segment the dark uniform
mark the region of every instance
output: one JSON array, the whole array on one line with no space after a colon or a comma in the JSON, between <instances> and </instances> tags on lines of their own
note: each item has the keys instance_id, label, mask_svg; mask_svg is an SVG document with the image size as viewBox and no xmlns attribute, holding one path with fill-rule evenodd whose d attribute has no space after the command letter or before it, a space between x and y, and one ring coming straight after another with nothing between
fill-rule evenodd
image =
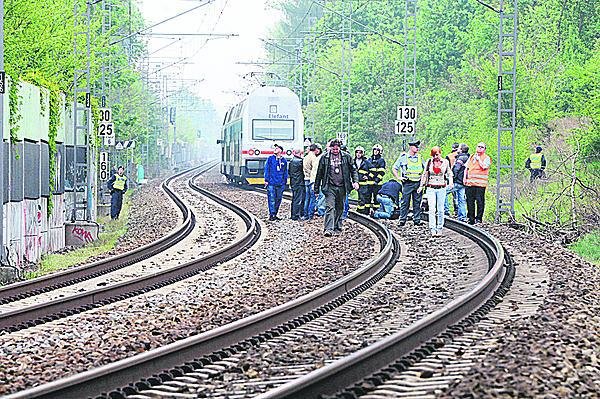
<instances>
[{"instance_id":1,"label":"dark uniform","mask_svg":"<svg viewBox=\"0 0 600 399\"><path fill-rule=\"evenodd\" d=\"M376 197L380 189L384 183L383 179L386 171L386 164L382 154L383 150L380 144L373 145L373 152L372 156L369 160L370 167L369 170L369 180L370 182L369 199L368 203L370 208L374 211L378 208L379 205Z\"/></svg>"},{"instance_id":2,"label":"dark uniform","mask_svg":"<svg viewBox=\"0 0 600 399\"><path fill-rule=\"evenodd\" d=\"M355 156L353 162L358 174L359 189L358 190L358 201L357 212L368 215L370 211L370 192L372 183L369 178L370 166L369 160L364 156L364 148L359 146L355 150L355 155L359 151L361 151L363 155L359 158Z\"/></svg>"},{"instance_id":3,"label":"dark uniform","mask_svg":"<svg viewBox=\"0 0 600 399\"><path fill-rule=\"evenodd\" d=\"M530 170L530 182L532 182L536 179L540 179L545 177L546 160L544 155L542 153L542 147L537 145L535 153L532 153L526 161L525 167Z\"/></svg>"},{"instance_id":4,"label":"dark uniform","mask_svg":"<svg viewBox=\"0 0 600 399\"><path fill-rule=\"evenodd\" d=\"M111 219L118 219L122 206L123 195L127 190L127 178L125 175L121 175L117 173L112 176L107 183L108 189L111 190Z\"/></svg>"}]
</instances>

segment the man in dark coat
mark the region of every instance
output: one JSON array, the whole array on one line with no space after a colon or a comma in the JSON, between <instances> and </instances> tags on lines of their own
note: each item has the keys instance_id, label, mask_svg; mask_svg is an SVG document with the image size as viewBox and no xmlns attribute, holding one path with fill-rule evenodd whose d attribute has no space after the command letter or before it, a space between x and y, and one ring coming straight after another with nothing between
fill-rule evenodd
<instances>
[{"instance_id":1,"label":"man in dark coat","mask_svg":"<svg viewBox=\"0 0 600 399\"><path fill-rule=\"evenodd\" d=\"M321 157L317 171L314 190L316 196L322 190L325 196L326 208L324 224L325 236L328 237L335 233L340 233L342 230L342 216L344 208L344 202L346 197L353 189L357 190L359 188L358 179L358 174L351 157L349 153L341 151L341 143L337 138L330 142L329 152Z\"/></svg>"},{"instance_id":2,"label":"man in dark coat","mask_svg":"<svg viewBox=\"0 0 600 399\"><path fill-rule=\"evenodd\" d=\"M289 170L288 174L290 179L290 186L292 193L291 220L299 220L303 215L303 208L305 196L304 174L303 165L303 149L293 149L293 157L289 164Z\"/></svg>"}]
</instances>

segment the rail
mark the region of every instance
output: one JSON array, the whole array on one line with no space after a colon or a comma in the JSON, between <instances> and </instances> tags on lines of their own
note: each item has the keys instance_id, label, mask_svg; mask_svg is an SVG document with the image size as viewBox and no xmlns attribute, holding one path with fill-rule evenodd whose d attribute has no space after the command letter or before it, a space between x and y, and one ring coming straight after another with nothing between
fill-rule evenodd
<instances>
[{"instance_id":1,"label":"rail","mask_svg":"<svg viewBox=\"0 0 600 399\"><path fill-rule=\"evenodd\" d=\"M395 263L400 251L399 245L389 230L384 226L373 220L353 212L350 217L373 231L381 243L380 253L354 272L324 287L284 304L206 332L168 345L79 374L7 396L6 399L39 398L90 397L122 387L130 391L133 383L152 376L168 378L184 369L189 369L192 360L224 349L245 340L268 335L265 331L279 326L283 323L294 324L298 318L304 317L308 312L323 314L332 302L342 303L368 288L385 275ZM224 201L214 194L200 191L215 200Z\"/></svg>"},{"instance_id":2,"label":"rail","mask_svg":"<svg viewBox=\"0 0 600 399\"><path fill-rule=\"evenodd\" d=\"M335 393L386 367L391 363L414 350L451 326L459 322L482 306L494 293L505 279L506 271L504 250L498 240L486 233L461 222L446 220L446 226L462 235L469 237L479 244L488 257L489 271L485 276L473 289L404 329L361 350L281 386L256 397L258 399L289 399L293 398L304 399L318 398Z\"/></svg>"},{"instance_id":3,"label":"rail","mask_svg":"<svg viewBox=\"0 0 600 399\"><path fill-rule=\"evenodd\" d=\"M182 224L165 236L153 242L129 252L105 259L36 278L0 287L0 304L4 304L60 288L103 275L138 262L163 251L187 236L193 229L193 222L189 208L176 196L168 186L172 180L196 169L205 171L217 165L213 162L176 174L161 184L162 188L173 201L182 213L184 220Z\"/></svg>"}]
</instances>

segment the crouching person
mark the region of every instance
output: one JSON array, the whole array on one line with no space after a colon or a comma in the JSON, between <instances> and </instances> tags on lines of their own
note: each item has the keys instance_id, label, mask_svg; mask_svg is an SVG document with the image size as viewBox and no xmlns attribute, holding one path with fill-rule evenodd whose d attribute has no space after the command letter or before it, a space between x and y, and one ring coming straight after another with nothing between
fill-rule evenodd
<instances>
[{"instance_id":1,"label":"crouching person","mask_svg":"<svg viewBox=\"0 0 600 399\"><path fill-rule=\"evenodd\" d=\"M399 195L402 190L402 185L394 179L392 179L382 185L377 194L377 200L379 204L379 208L374 213L373 217L377 219L392 219L393 214L399 203Z\"/></svg>"}]
</instances>

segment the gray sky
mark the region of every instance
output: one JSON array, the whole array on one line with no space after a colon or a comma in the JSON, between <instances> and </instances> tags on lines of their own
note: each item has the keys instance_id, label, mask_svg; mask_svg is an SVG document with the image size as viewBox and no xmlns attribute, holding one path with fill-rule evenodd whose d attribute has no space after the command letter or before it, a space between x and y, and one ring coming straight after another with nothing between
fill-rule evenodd
<instances>
[{"instance_id":1,"label":"gray sky","mask_svg":"<svg viewBox=\"0 0 600 399\"><path fill-rule=\"evenodd\" d=\"M188 61L194 64L174 66L162 71L171 75L177 74L183 79L204 79L203 83L196 83L192 90L203 98L211 98L220 111L224 111L225 107L234 104L239 98L233 91L243 91L249 85L240 77L246 73L259 70L260 67L249 65L236 65L237 61L254 61L264 58L264 51L260 38L268 38L268 32L280 15L266 4L270 0L216 0L210 4L153 28L153 33L237 33L240 37L214 39L206 41L205 37L187 37L151 56L154 57L191 57ZM154 24L205 2L205 0L136 0L149 26ZM173 38L168 39L149 37L149 53L175 41ZM159 62L174 63L176 58L152 58L151 62ZM189 86L194 82L186 82Z\"/></svg>"}]
</instances>

